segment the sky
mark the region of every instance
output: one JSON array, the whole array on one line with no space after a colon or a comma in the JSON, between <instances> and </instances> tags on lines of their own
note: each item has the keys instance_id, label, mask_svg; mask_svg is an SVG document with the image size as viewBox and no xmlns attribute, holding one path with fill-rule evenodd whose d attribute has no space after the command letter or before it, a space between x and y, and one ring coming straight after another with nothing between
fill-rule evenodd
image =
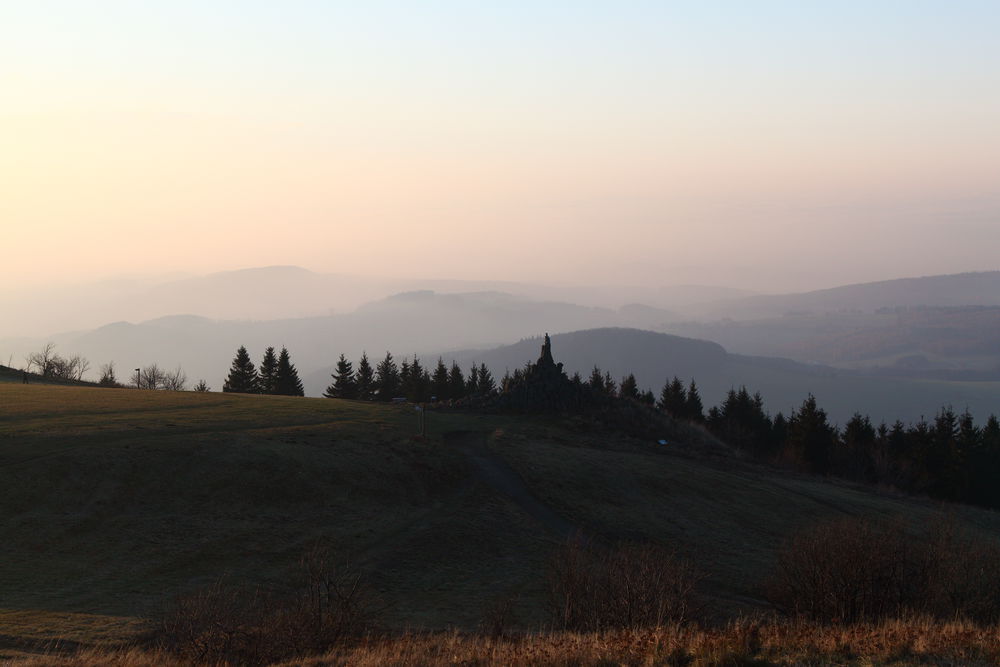
<instances>
[{"instance_id":1,"label":"sky","mask_svg":"<svg viewBox=\"0 0 1000 667\"><path fill-rule=\"evenodd\" d=\"M1000 269L1000 4L994 1L690 2L311 2L197 1L145 2L2 0L0 9L0 289L148 274L201 273L278 264L369 276L512 280L575 284L715 284L767 291L789 291L895 277Z\"/></svg>"}]
</instances>

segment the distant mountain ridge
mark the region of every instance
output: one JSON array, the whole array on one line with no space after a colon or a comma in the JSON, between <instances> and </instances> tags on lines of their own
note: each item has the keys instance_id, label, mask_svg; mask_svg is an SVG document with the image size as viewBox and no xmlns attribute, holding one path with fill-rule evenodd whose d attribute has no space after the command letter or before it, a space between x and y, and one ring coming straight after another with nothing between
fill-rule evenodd
<instances>
[{"instance_id":1,"label":"distant mountain ridge","mask_svg":"<svg viewBox=\"0 0 1000 667\"><path fill-rule=\"evenodd\" d=\"M1000 270L897 279L848 285L809 292L750 296L737 299L729 299L698 305L685 314L698 319L717 317L748 319L798 314L845 311L873 312L879 309L910 308L923 306L940 307L965 306L1000 306Z\"/></svg>"}]
</instances>

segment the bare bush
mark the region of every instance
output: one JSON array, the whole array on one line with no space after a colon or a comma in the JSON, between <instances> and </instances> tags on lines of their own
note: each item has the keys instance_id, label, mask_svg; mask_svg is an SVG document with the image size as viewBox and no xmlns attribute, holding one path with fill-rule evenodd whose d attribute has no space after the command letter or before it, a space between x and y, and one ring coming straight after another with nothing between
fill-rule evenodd
<instances>
[{"instance_id":1,"label":"bare bush","mask_svg":"<svg viewBox=\"0 0 1000 667\"><path fill-rule=\"evenodd\" d=\"M961 617L981 622L995 623L1000 620L1000 543L978 537L950 518L933 523L924 538L920 541L917 554L923 557L927 591L925 605L927 611L940 618Z\"/></svg>"},{"instance_id":2,"label":"bare bush","mask_svg":"<svg viewBox=\"0 0 1000 667\"><path fill-rule=\"evenodd\" d=\"M559 628L580 631L595 631L617 628L655 627L668 622L682 622L692 619L698 604L697 588L701 578L693 566L662 547L651 544L622 544L609 550L589 545L581 540L571 540L552 559L548 581L549 609L554 624Z\"/></svg>"},{"instance_id":3,"label":"bare bush","mask_svg":"<svg viewBox=\"0 0 1000 667\"><path fill-rule=\"evenodd\" d=\"M922 534L910 534L901 520L892 522L853 518L813 526L793 537L780 554L776 572L768 583L767 596L781 612L827 622L853 622L898 617L911 613L927 613L943 618L959 616L988 621L1000 619L1000 546L959 530L953 522L938 522Z\"/></svg>"},{"instance_id":4,"label":"bare bush","mask_svg":"<svg viewBox=\"0 0 1000 667\"><path fill-rule=\"evenodd\" d=\"M327 549L316 547L302 558L291 592L277 592L260 588L228 585L222 581L197 593L177 599L160 622L158 635L165 648L196 663L261 664L323 651L349 638L359 636L372 627L375 615L373 600L363 582L361 575L347 565L334 565Z\"/></svg>"},{"instance_id":5,"label":"bare bush","mask_svg":"<svg viewBox=\"0 0 1000 667\"><path fill-rule=\"evenodd\" d=\"M895 616L916 604L919 590L917 564L910 552L910 541L900 523L886 524L872 520L844 519L808 528L792 538L780 555L776 574L769 584L768 596L773 604L782 612L822 620L845 622Z\"/></svg>"},{"instance_id":6,"label":"bare bush","mask_svg":"<svg viewBox=\"0 0 1000 667\"><path fill-rule=\"evenodd\" d=\"M187 383L187 377L179 365L173 372L163 372L161 382L161 388L170 391L184 391Z\"/></svg>"}]
</instances>

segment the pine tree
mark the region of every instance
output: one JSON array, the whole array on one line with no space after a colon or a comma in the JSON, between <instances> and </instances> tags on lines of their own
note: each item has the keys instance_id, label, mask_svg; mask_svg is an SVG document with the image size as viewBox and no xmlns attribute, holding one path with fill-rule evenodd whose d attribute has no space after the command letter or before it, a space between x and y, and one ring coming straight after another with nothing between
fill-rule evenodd
<instances>
[{"instance_id":1,"label":"pine tree","mask_svg":"<svg viewBox=\"0 0 1000 667\"><path fill-rule=\"evenodd\" d=\"M415 355L412 362L410 363L406 379L404 380L403 389L408 400L415 402L423 402L429 399L430 385L430 377L427 371L423 367L418 357Z\"/></svg>"},{"instance_id":2,"label":"pine tree","mask_svg":"<svg viewBox=\"0 0 1000 667\"><path fill-rule=\"evenodd\" d=\"M335 398L352 399L357 397L357 388L352 363L346 359L345 355L341 354L338 360L334 374L332 374L333 382L327 389L323 396L330 398Z\"/></svg>"},{"instance_id":3,"label":"pine tree","mask_svg":"<svg viewBox=\"0 0 1000 667\"><path fill-rule=\"evenodd\" d=\"M361 400L368 401L372 400L376 389L375 372L370 363L364 351L359 361L356 373L356 384L357 398Z\"/></svg>"},{"instance_id":4,"label":"pine tree","mask_svg":"<svg viewBox=\"0 0 1000 667\"><path fill-rule=\"evenodd\" d=\"M259 393L259 380L256 369L245 347L241 346L238 350L223 388L223 392L240 393Z\"/></svg>"},{"instance_id":5,"label":"pine tree","mask_svg":"<svg viewBox=\"0 0 1000 667\"><path fill-rule=\"evenodd\" d=\"M619 385L619 389L618 394L620 398L638 401L641 397L634 374L629 373L627 376L623 377Z\"/></svg>"},{"instance_id":6,"label":"pine tree","mask_svg":"<svg viewBox=\"0 0 1000 667\"><path fill-rule=\"evenodd\" d=\"M466 385L466 395L471 397L479 393L479 367L474 363L471 368Z\"/></svg>"},{"instance_id":7,"label":"pine tree","mask_svg":"<svg viewBox=\"0 0 1000 667\"><path fill-rule=\"evenodd\" d=\"M825 475L830 471L833 449L836 439L835 429L828 423L825 411L818 407L815 397L810 393L798 411L794 412L789 420L788 429L788 446L808 465L811 472Z\"/></svg>"},{"instance_id":8,"label":"pine tree","mask_svg":"<svg viewBox=\"0 0 1000 667\"><path fill-rule=\"evenodd\" d=\"M512 388L513 377L508 367L507 368L504 375L501 380L499 385L501 393L507 393Z\"/></svg>"},{"instance_id":9,"label":"pine tree","mask_svg":"<svg viewBox=\"0 0 1000 667\"><path fill-rule=\"evenodd\" d=\"M278 363L274 348L270 346L266 348L265 353L259 368L259 381L260 393L265 394L276 394L276 378Z\"/></svg>"},{"instance_id":10,"label":"pine tree","mask_svg":"<svg viewBox=\"0 0 1000 667\"><path fill-rule=\"evenodd\" d=\"M292 396L304 396L304 389L296 368L290 361L290 356L286 348L282 347L277 360L277 365L274 376L274 382L273 393L277 395Z\"/></svg>"},{"instance_id":11,"label":"pine tree","mask_svg":"<svg viewBox=\"0 0 1000 667\"><path fill-rule=\"evenodd\" d=\"M440 356L432 378L432 393L437 401L445 401L451 398L450 392L449 371Z\"/></svg>"},{"instance_id":12,"label":"pine tree","mask_svg":"<svg viewBox=\"0 0 1000 667\"><path fill-rule=\"evenodd\" d=\"M863 415L859 412L855 412L845 425L841 440L842 446L835 448L834 465L834 471L854 479L862 479L868 481L874 481L871 477L874 470L874 463L873 454L875 450L877 438L876 429L867 415Z\"/></svg>"},{"instance_id":13,"label":"pine tree","mask_svg":"<svg viewBox=\"0 0 1000 667\"><path fill-rule=\"evenodd\" d=\"M496 389L496 382L491 372L484 362L479 366L479 375L478 379L479 391L480 394L486 396L492 395Z\"/></svg>"},{"instance_id":14,"label":"pine tree","mask_svg":"<svg viewBox=\"0 0 1000 667\"><path fill-rule=\"evenodd\" d=\"M384 359L377 364L375 375L375 383L378 400L386 402L391 400L399 394L400 382L400 374L399 369L390 352L387 351Z\"/></svg>"},{"instance_id":15,"label":"pine tree","mask_svg":"<svg viewBox=\"0 0 1000 667\"><path fill-rule=\"evenodd\" d=\"M685 414L686 418L698 423L703 423L705 419L703 412L703 404L697 387L693 378L688 387L685 405Z\"/></svg>"},{"instance_id":16,"label":"pine tree","mask_svg":"<svg viewBox=\"0 0 1000 667\"><path fill-rule=\"evenodd\" d=\"M407 390L412 386L411 375L411 368L409 362L405 357L400 364L399 381L398 392L399 396L407 397Z\"/></svg>"},{"instance_id":17,"label":"pine tree","mask_svg":"<svg viewBox=\"0 0 1000 667\"><path fill-rule=\"evenodd\" d=\"M991 414L979 434L978 444L969 457L969 497L973 502L990 507L997 507L1000 503L1000 487L995 483L1000 476L1000 422L995 415Z\"/></svg>"},{"instance_id":18,"label":"pine tree","mask_svg":"<svg viewBox=\"0 0 1000 667\"><path fill-rule=\"evenodd\" d=\"M604 380L604 375L598 366L595 365L587 382L591 389L598 393L603 394L606 392L606 386Z\"/></svg>"},{"instance_id":19,"label":"pine tree","mask_svg":"<svg viewBox=\"0 0 1000 667\"><path fill-rule=\"evenodd\" d=\"M687 409L687 398L686 391L680 379L676 375L672 380L662 388L658 407L663 411L677 418L685 418Z\"/></svg>"},{"instance_id":20,"label":"pine tree","mask_svg":"<svg viewBox=\"0 0 1000 667\"><path fill-rule=\"evenodd\" d=\"M604 376L604 381L605 387L604 391L606 395L611 396L615 396L617 393L617 384L613 379L610 372L606 372Z\"/></svg>"},{"instance_id":21,"label":"pine tree","mask_svg":"<svg viewBox=\"0 0 1000 667\"><path fill-rule=\"evenodd\" d=\"M449 375L449 396L453 399L460 399L465 397L466 391L465 379L460 367L453 360Z\"/></svg>"}]
</instances>

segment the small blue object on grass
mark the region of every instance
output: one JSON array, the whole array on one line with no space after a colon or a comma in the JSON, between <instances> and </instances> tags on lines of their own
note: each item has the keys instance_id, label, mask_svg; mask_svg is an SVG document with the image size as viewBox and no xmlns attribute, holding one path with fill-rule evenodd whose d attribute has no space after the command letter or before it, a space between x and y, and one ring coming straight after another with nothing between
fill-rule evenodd
<instances>
[{"instance_id":1,"label":"small blue object on grass","mask_svg":"<svg viewBox=\"0 0 1000 667\"><path fill-rule=\"evenodd\" d=\"M663 439L658 440L658 442L659 445L667 445L669 444L667 440Z\"/></svg>"}]
</instances>

